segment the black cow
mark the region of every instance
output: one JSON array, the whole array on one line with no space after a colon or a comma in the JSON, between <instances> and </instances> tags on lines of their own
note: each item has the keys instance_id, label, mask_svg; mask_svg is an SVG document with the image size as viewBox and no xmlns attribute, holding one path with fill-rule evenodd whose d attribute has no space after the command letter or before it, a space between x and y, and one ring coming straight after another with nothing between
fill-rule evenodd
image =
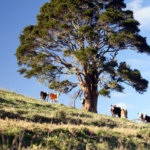
<instances>
[{"instance_id":1,"label":"black cow","mask_svg":"<svg viewBox=\"0 0 150 150\"><path fill-rule=\"evenodd\" d=\"M150 116L147 116L145 113L143 116L144 120L145 118L145 123L150 123Z\"/></svg>"},{"instance_id":2,"label":"black cow","mask_svg":"<svg viewBox=\"0 0 150 150\"><path fill-rule=\"evenodd\" d=\"M145 119L143 117L143 113L138 113L140 120L140 121L145 122Z\"/></svg>"},{"instance_id":3,"label":"black cow","mask_svg":"<svg viewBox=\"0 0 150 150\"><path fill-rule=\"evenodd\" d=\"M112 116L118 115L119 119L121 116L121 108L120 107L116 107L116 105L111 105L111 111L110 109Z\"/></svg>"},{"instance_id":4,"label":"black cow","mask_svg":"<svg viewBox=\"0 0 150 150\"><path fill-rule=\"evenodd\" d=\"M47 92L45 92L41 91L40 94L40 99L43 99L45 102L46 96L47 98L47 102L48 100L49 93Z\"/></svg>"}]
</instances>

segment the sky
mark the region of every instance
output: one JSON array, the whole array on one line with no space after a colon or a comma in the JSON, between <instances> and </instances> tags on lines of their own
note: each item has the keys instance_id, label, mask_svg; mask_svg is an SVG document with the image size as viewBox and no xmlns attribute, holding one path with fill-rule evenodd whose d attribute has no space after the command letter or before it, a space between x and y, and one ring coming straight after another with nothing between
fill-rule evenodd
<instances>
[{"instance_id":1,"label":"sky","mask_svg":"<svg viewBox=\"0 0 150 150\"><path fill-rule=\"evenodd\" d=\"M46 2L49 2L49 0L27 0L23 1L17 0L6 0L0 2L0 19L1 17L0 26L0 88L18 93L27 96L35 98L39 100L39 95L40 91L51 92L55 93L54 91L50 90L46 86L39 84L34 77L30 79L25 78L16 71L20 69L17 64L17 60L15 55L17 47L20 45L19 41L19 37L24 28L29 25L36 25L37 23L36 15L39 14L40 7ZM116 59L120 62L121 61L126 61L131 67L131 68L140 70L142 77L149 81L149 86L147 90L144 94L140 94L132 88L128 86L125 86L124 93L120 93L112 92L111 94L111 98L106 98L99 95L97 109L99 114L111 115L110 112L110 108L113 103L120 107L128 109L128 120L138 119L138 113L144 113L150 116L150 56L144 54L140 54L130 50L120 52ZM150 45L150 1L146 0L125 0L127 7L126 9L131 9L134 13L134 18L140 22L140 33L143 37L147 37L146 39L148 44ZM70 104L72 93L70 94L62 94L59 96L58 103L61 103L67 106L71 105ZM81 109L82 107L79 97L76 101L76 108Z\"/></svg>"}]
</instances>

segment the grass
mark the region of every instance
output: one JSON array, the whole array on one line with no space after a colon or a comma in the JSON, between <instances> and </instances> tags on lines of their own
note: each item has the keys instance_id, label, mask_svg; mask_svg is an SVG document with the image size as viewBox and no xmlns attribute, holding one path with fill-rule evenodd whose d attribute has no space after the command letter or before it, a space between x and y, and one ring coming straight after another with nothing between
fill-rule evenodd
<instances>
[{"instance_id":1,"label":"grass","mask_svg":"<svg viewBox=\"0 0 150 150\"><path fill-rule=\"evenodd\" d=\"M50 150L48 149L57 150L62 150L60 149L69 150L110 150L146 150L150 149L150 126L148 123L147 125L130 121L126 119L119 118L87 112L75 108L67 107L62 104L53 104L45 102L28 97L12 92L0 89L0 150Z\"/></svg>"}]
</instances>

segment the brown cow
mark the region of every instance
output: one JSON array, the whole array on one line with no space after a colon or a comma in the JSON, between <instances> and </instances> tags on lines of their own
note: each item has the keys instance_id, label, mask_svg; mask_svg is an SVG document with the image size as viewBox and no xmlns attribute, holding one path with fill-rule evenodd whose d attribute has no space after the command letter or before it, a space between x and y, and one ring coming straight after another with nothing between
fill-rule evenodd
<instances>
[{"instance_id":1,"label":"brown cow","mask_svg":"<svg viewBox=\"0 0 150 150\"><path fill-rule=\"evenodd\" d=\"M55 104L58 100L58 98L60 94L58 93L56 94L50 93L50 99L52 102L55 101Z\"/></svg>"},{"instance_id":2,"label":"brown cow","mask_svg":"<svg viewBox=\"0 0 150 150\"><path fill-rule=\"evenodd\" d=\"M122 109L121 112L121 117L127 118L127 109Z\"/></svg>"}]
</instances>

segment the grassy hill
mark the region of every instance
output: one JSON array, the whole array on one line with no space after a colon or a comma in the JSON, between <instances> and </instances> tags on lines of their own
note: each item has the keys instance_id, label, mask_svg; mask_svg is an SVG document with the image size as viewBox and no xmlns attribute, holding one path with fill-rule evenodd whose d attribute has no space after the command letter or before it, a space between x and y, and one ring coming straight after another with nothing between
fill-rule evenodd
<instances>
[{"instance_id":1,"label":"grassy hill","mask_svg":"<svg viewBox=\"0 0 150 150\"><path fill-rule=\"evenodd\" d=\"M67 107L62 104L53 104L45 102L28 97L12 92L0 89L0 150L38 150L50 150L48 149L57 150L63 149L66 150L106 150L136 150L134 149L143 150L150 150L150 125L146 125L139 123L132 122L126 119L122 119L104 115L97 114L69 107Z\"/></svg>"}]
</instances>

